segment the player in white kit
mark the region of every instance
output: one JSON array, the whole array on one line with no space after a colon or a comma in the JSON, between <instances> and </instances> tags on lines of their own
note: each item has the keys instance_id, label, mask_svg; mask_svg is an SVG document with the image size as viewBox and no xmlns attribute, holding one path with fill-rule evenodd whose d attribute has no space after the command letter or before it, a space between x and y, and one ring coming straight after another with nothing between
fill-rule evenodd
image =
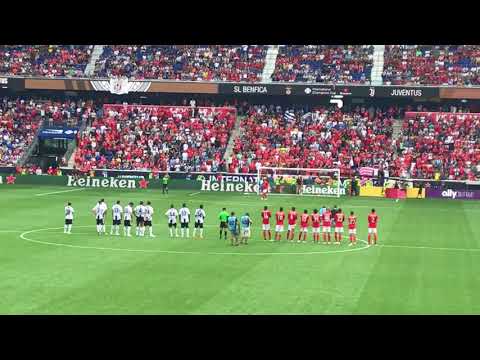
<instances>
[{"instance_id":1,"label":"player in white kit","mask_svg":"<svg viewBox=\"0 0 480 360\"><path fill-rule=\"evenodd\" d=\"M149 232L149 236L151 237L155 237L155 235L153 233L152 221L153 219L154 210L152 206L150 201L147 201L147 204L145 208L146 210L145 215L145 219L144 224L147 229L148 226Z\"/></svg>"},{"instance_id":2,"label":"player in white kit","mask_svg":"<svg viewBox=\"0 0 480 360\"><path fill-rule=\"evenodd\" d=\"M133 212L133 205L134 205L131 201L124 209L124 236L131 237L131 223Z\"/></svg>"},{"instance_id":3,"label":"player in white kit","mask_svg":"<svg viewBox=\"0 0 480 360\"><path fill-rule=\"evenodd\" d=\"M195 220L195 226L193 232L193 237L197 237L196 236L197 227L199 229L200 237L201 238L203 238L203 230L205 218L206 215L202 205L200 205L198 209L196 209L194 214Z\"/></svg>"},{"instance_id":4,"label":"player in white kit","mask_svg":"<svg viewBox=\"0 0 480 360\"><path fill-rule=\"evenodd\" d=\"M64 233L69 234L71 234L71 227L72 229L74 211L73 207L72 207L70 202L69 201L65 207L65 218Z\"/></svg>"},{"instance_id":5,"label":"player in white kit","mask_svg":"<svg viewBox=\"0 0 480 360\"><path fill-rule=\"evenodd\" d=\"M186 204L183 204L181 209L179 211L181 230L181 236L184 237L185 231L186 228L186 236L188 239L189 235L189 229L190 215L190 211L186 206Z\"/></svg>"},{"instance_id":6,"label":"player in white kit","mask_svg":"<svg viewBox=\"0 0 480 360\"><path fill-rule=\"evenodd\" d=\"M146 213L146 209L144 205L143 201L140 201L139 205L135 207L134 212L134 213L136 217L136 236L144 236L145 231L144 222L144 218Z\"/></svg>"},{"instance_id":7,"label":"player in white kit","mask_svg":"<svg viewBox=\"0 0 480 360\"><path fill-rule=\"evenodd\" d=\"M92 210L95 216L96 220L96 226L98 235L105 234L105 218L108 207L107 206L103 199L101 199Z\"/></svg>"},{"instance_id":8,"label":"player in white kit","mask_svg":"<svg viewBox=\"0 0 480 360\"><path fill-rule=\"evenodd\" d=\"M112 225L110 233L110 235L113 235L115 229L115 235L119 237L119 230L121 222L123 210L121 204L120 206L120 201L117 201L115 205L112 206Z\"/></svg>"},{"instance_id":9,"label":"player in white kit","mask_svg":"<svg viewBox=\"0 0 480 360\"><path fill-rule=\"evenodd\" d=\"M173 203L170 208L165 214L167 216L170 235L170 237L173 237L173 228L175 228L175 236L178 237L177 220L178 215L178 211L175 209Z\"/></svg>"}]
</instances>

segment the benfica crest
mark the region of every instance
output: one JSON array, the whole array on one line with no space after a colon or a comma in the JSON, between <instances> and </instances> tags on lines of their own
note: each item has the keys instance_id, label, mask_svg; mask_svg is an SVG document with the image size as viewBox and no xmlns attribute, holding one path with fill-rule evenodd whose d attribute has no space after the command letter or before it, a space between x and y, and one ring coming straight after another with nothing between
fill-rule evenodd
<instances>
[{"instance_id":1,"label":"benfica crest","mask_svg":"<svg viewBox=\"0 0 480 360\"><path fill-rule=\"evenodd\" d=\"M97 91L108 91L113 94L117 94L119 95L126 94L130 92L147 92L152 82L144 81L130 81L125 77L117 77L115 78L111 78L108 80L97 80L91 81L92 87Z\"/></svg>"},{"instance_id":2,"label":"benfica crest","mask_svg":"<svg viewBox=\"0 0 480 360\"><path fill-rule=\"evenodd\" d=\"M129 83L128 78L111 78L110 81L110 92L114 94L125 94L129 92Z\"/></svg>"}]
</instances>

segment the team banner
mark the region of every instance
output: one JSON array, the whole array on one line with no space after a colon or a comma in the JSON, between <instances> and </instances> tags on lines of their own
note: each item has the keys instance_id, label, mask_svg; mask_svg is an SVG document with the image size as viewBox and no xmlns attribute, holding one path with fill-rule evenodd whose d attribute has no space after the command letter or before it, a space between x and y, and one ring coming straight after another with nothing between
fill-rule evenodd
<instances>
[{"instance_id":1,"label":"team banner","mask_svg":"<svg viewBox=\"0 0 480 360\"><path fill-rule=\"evenodd\" d=\"M439 88L433 87L413 87L381 86L369 87L368 97L385 98L420 98L424 99L437 98L440 96Z\"/></svg>"},{"instance_id":2,"label":"team banner","mask_svg":"<svg viewBox=\"0 0 480 360\"><path fill-rule=\"evenodd\" d=\"M41 129L38 135L39 139L62 139L73 140L78 132L78 128L61 127L59 128L45 128Z\"/></svg>"},{"instance_id":3,"label":"team banner","mask_svg":"<svg viewBox=\"0 0 480 360\"><path fill-rule=\"evenodd\" d=\"M326 84L311 84L307 85L299 84L245 84L233 83L229 84L225 83L220 83L218 89L218 94L236 94L261 95L310 96L330 96L335 95L350 96L367 97L369 93L369 87L367 86L330 85Z\"/></svg>"},{"instance_id":4,"label":"team banner","mask_svg":"<svg viewBox=\"0 0 480 360\"><path fill-rule=\"evenodd\" d=\"M333 85L325 84L259 84L221 83L219 86L219 94L236 94L259 95L266 95L305 96L309 97L316 96L345 96L367 98L367 97L376 98L414 98L423 99L438 98L440 95L439 88L433 87L412 87L390 86L347 85L337 84Z\"/></svg>"},{"instance_id":5,"label":"team banner","mask_svg":"<svg viewBox=\"0 0 480 360\"><path fill-rule=\"evenodd\" d=\"M466 200L480 200L480 190L462 190L447 188L449 189L434 189L428 188L426 191L426 198L441 198L445 199Z\"/></svg>"}]
</instances>

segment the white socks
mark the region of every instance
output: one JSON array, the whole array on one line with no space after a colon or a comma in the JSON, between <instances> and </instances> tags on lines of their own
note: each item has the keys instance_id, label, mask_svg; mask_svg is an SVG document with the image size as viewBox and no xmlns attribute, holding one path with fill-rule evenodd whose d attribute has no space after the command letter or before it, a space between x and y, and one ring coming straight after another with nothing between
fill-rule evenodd
<instances>
[{"instance_id":1,"label":"white socks","mask_svg":"<svg viewBox=\"0 0 480 360\"><path fill-rule=\"evenodd\" d=\"M203 238L203 228L200 228L199 232L200 230L200 238Z\"/></svg>"},{"instance_id":2,"label":"white socks","mask_svg":"<svg viewBox=\"0 0 480 360\"><path fill-rule=\"evenodd\" d=\"M181 228L181 237L185 237L185 229L186 231L186 237L188 238L190 233L189 232L189 228Z\"/></svg>"},{"instance_id":3,"label":"white socks","mask_svg":"<svg viewBox=\"0 0 480 360\"><path fill-rule=\"evenodd\" d=\"M169 227L170 237L173 237L173 230L174 229L170 228Z\"/></svg>"},{"instance_id":4,"label":"white socks","mask_svg":"<svg viewBox=\"0 0 480 360\"><path fill-rule=\"evenodd\" d=\"M72 225L68 225L68 233L71 233Z\"/></svg>"}]
</instances>

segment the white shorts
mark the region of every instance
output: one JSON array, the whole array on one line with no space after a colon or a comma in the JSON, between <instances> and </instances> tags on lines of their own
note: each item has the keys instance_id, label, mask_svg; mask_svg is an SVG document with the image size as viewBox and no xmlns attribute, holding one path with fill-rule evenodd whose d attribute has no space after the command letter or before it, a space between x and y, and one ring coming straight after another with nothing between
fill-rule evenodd
<instances>
[{"instance_id":1,"label":"white shorts","mask_svg":"<svg viewBox=\"0 0 480 360\"><path fill-rule=\"evenodd\" d=\"M330 233L331 231L331 227L329 226L323 226L323 233Z\"/></svg>"},{"instance_id":2,"label":"white shorts","mask_svg":"<svg viewBox=\"0 0 480 360\"><path fill-rule=\"evenodd\" d=\"M262 194L267 194L268 193L268 189L262 189Z\"/></svg>"},{"instance_id":3,"label":"white shorts","mask_svg":"<svg viewBox=\"0 0 480 360\"><path fill-rule=\"evenodd\" d=\"M283 232L284 230L284 225L276 225L275 227L275 231L278 232Z\"/></svg>"},{"instance_id":4,"label":"white shorts","mask_svg":"<svg viewBox=\"0 0 480 360\"><path fill-rule=\"evenodd\" d=\"M312 233L319 233L320 232L320 228L318 227L319 228L315 227L312 227Z\"/></svg>"},{"instance_id":5,"label":"white shorts","mask_svg":"<svg viewBox=\"0 0 480 360\"><path fill-rule=\"evenodd\" d=\"M349 229L349 234L354 235L356 234L356 229Z\"/></svg>"},{"instance_id":6,"label":"white shorts","mask_svg":"<svg viewBox=\"0 0 480 360\"><path fill-rule=\"evenodd\" d=\"M250 237L251 233L250 228L245 228L241 230L242 237Z\"/></svg>"},{"instance_id":7,"label":"white shorts","mask_svg":"<svg viewBox=\"0 0 480 360\"><path fill-rule=\"evenodd\" d=\"M266 231L269 230L270 230L270 224L262 224L262 230Z\"/></svg>"},{"instance_id":8,"label":"white shorts","mask_svg":"<svg viewBox=\"0 0 480 360\"><path fill-rule=\"evenodd\" d=\"M368 232L369 234L373 233L376 234L377 233L377 229L375 228L368 228Z\"/></svg>"},{"instance_id":9,"label":"white shorts","mask_svg":"<svg viewBox=\"0 0 480 360\"><path fill-rule=\"evenodd\" d=\"M300 232L303 232L308 233L308 227L300 227Z\"/></svg>"},{"instance_id":10,"label":"white shorts","mask_svg":"<svg viewBox=\"0 0 480 360\"><path fill-rule=\"evenodd\" d=\"M343 227L335 227L335 232L338 233L343 233L344 229Z\"/></svg>"},{"instance_id":11,"label":"white shorts","mask_svg":"<svg viewBox=\"0 0 480 360\"><path fill-rule=\"evenodd\" d=\"M290 232L290 230L294 230L296 226L295 224L292 225L290 224L289 223L287 228Z\"/></svg>"}]
</instances>

